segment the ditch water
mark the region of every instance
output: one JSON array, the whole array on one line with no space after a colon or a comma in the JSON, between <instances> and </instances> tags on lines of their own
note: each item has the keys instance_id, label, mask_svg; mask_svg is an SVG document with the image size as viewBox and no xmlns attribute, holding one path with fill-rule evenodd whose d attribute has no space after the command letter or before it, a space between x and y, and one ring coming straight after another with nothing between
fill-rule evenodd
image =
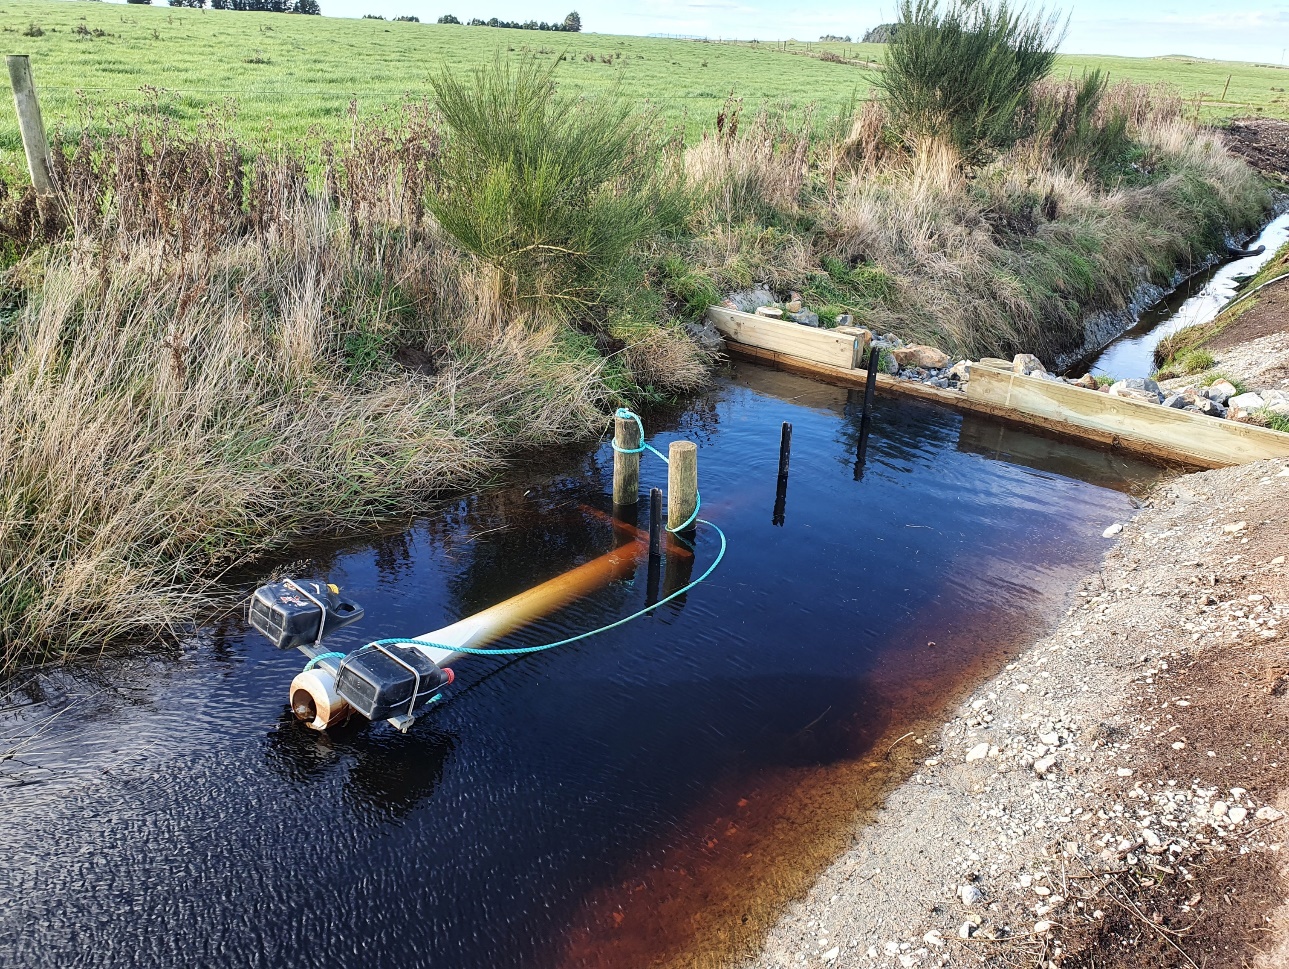
<instances>
[{"instance_id":1,"label":"ditch water","mask_svg":"<svg viewBox=\"0 0 1289 969\"><path fill-rule=\"evenodd\" d=\"M1266 247L1262 253L1224 262L1191 277L1143 312L1138 322L1107 345L1068 368L1067 373L1076 376L1088 373L1126 378L1148 376L1156 370L1155 349L1162 339L1182 329L1211 321L1237 293L1240 281L1257 274L1289 239L1289 212L1284 212L1268 223L1247 248Z\"/></svg>"},{"instance_id":2,"label":"ditch water","mask_svg":"<svg viewBox=\"0 0 1289 969\"><path fill-rule=\"evenodd\" d=\"M916 402L880 396L864 466L856 462L861 394L749 365L736 365L709 396L682 410L644 415L654 445L682 436L699 443L703 512L729 535L729 554L708 581L647 617L575 646L521 659L463 659L448 701L404 736L383 723L314 734L292 720L284 700L301 655L273 650L234 614L178 649L109 660L6 687L0 709L0 749L21 748L0 767L0 965L28 967L517 966L637 966L745 945L833 855L855 818L876 801L860 782L887 744L998 667L1059 611L1071 582L1100 558L1105 526L1132 513L1132 495L1163 472L1118 454L1089 450ZM406 530L310 548L290 571L330 577L367 608L367 618L330 641L344 651L376 637L420 634L471 613L611 548L612 527L586 508L607 509L612 456L607 444L525 468L524 481L433 506ZM510 642L542 642L605 623L643 605L647 589L642 572L559 612ZM794 423L791 477L781 514L774 509L780 421ZM694 570L704 568L718 546L714 534L699 530ZM646 455L641 486L664 483L666 469Z\"/></svg>"}]
</instances>

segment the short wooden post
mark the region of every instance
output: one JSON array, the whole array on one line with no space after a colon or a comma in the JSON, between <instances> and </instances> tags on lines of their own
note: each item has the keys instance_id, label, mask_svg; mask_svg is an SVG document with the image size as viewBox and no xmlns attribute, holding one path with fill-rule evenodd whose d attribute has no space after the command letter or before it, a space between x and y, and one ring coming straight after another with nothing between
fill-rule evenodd
<instances>
[{"instance_id":1,"label":"short wooden post","mask_svg":"<svg viewBox=\"0 0 1289 969\"><path fill-rule=\"evenodd\" d=\"M33 186L38 194L45 195L52 193L49 150L38 101L27 55L7 55L6 60L9 72L20 131Z\"/></svg>"},{"instance_id":2,"label":"short wooden post","mask_svg":"<svg viewBox=\"0 0 1289 969\"><path fill-rule=\"evenodd\" d=\"M640 456L639 450L642 446L640 426L635 419L618 416L615 420L614 478L613 483L613 504L622 506L633 505L638 501Z\"/></svg>"},{"instance_id":3,"label":"short wooden post","mask_svg":"<svg viewBox=\"0 0 1289 969\"><path fill-rule=\"evenodd\" d=\"M779 465L775 502L772 517L772 524L776 526L783 526L786 519L786 495L789 472L792 426L790 422L783 422L782 426Z\"/></svg>"},{"instance_id":4,"label":"short wooden post","mask_svg":"<svg viewBox=\"0 0 1289 969\"><path fill-rule=\"evenodd\" d=\"M669 454L667 509L667 528L674 532L689 524L696 513L698 494L697 445L689 441L675 441L670 444Z\"/></svg>"},{"instance_id":5,"label":"short wooden post","mask_svg":"<svg viewBox=\"0 0 1289 969\"><path fill-rule=\"evenodd\" d=\"M663 498L661 490L657 488L652 488L650 494L649 541L649 559L657 559L661 556L662 544L662 530Z\"/></svg>"},{"instance_id":6,"label":"short wooden post","mask_svg":"<svg viewBox=\"0 0 1289 969\"><path fill-rule=\"evenodd\" d=\"M1231 80L1233 75L1228 75L1224 86L1222 95L1221 99L1224 103L1226 100L1227 94Z\"/></svg>"}]
</instances>

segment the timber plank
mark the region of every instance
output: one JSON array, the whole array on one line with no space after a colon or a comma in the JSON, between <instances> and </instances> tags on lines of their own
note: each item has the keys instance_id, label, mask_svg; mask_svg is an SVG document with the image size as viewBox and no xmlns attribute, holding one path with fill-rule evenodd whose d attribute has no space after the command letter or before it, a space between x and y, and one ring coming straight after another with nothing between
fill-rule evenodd
<instances>
[{"instance_id":1,"label":"timber plank","mask_svg":"<svg viewBox=\"0 0 1289 969\"><path fill-rule=\"evenodd\" d=\"M722 335L734 343L791 355L803 359L845 369L853 369L858 363L859 339L852 334L843 334L775 320L721 307L711 307L706 315Z\"/></svg>"},{"instance_id":2,"label":"timber plank","mask_svg":"<svg viewBox=\"0 0 1289 969\"><path fill-rule=\"evenodd\" d=\"M1009 410L1115 436L1124 443L1146 442L1176 451L1185 460L1209 466L1231 466L1264 459L1289 456L1289 434L1239 422L1222 420L1132 399L1112 397L1108 394L1051 380L1025 376L982 365L974 365L967 388L967 398L990 402Z\"/></svg>"}]
</instances>

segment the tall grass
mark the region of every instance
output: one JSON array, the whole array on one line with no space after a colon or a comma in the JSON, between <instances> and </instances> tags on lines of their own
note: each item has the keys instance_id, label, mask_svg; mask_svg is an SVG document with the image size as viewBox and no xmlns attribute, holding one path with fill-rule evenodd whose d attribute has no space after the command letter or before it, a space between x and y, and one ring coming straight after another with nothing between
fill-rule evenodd
<instances>
[{"instance_id":1,"label":"tall grass","mask_svg":"<svg viewBox=\"0 0 1289 969\"><path fill-rule=\"evenodd\" d=\"M24 201L11 198L5 223L12 243L33 247L4 277L11 310L0 330L0 576L0 674L20 664L181 626L197 616L223 570L310 533L354 528L430 494L477 483L515 449L573 440L596 431L610 402L648 382L660 391L688 389L705 379L706 359L662 316L620 319L608 357L582 332L554 325L499 326L493 313L491 278L444 234L426 210L424 185L442 144L423 109L412 106L367 127L348 143L319 145L312 159L261 154L251 161L215 119L197 135L184 134L160 112L116 118L111 138L56 143L62 227L23 221Z\"/></svg>"}]
</instances>

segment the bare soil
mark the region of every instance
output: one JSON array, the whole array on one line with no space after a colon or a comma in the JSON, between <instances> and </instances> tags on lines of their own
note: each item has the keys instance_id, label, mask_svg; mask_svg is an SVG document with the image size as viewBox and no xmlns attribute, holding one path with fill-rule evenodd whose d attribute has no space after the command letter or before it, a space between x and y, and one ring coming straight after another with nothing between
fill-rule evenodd
<instances>
[{"instance_id":1,"label":"bare soil","mask_svg":"<svg viewBox=\"0 0 1289 969\"><path fill-rule=\"evenodd\" d=\"M1265 173L1289 179L1289 122L1278 119L1250 117L1231 122L1226 129L1226 145L1229 151L1242 157L1253 167Z\"/></svg>"}]
</instances>

